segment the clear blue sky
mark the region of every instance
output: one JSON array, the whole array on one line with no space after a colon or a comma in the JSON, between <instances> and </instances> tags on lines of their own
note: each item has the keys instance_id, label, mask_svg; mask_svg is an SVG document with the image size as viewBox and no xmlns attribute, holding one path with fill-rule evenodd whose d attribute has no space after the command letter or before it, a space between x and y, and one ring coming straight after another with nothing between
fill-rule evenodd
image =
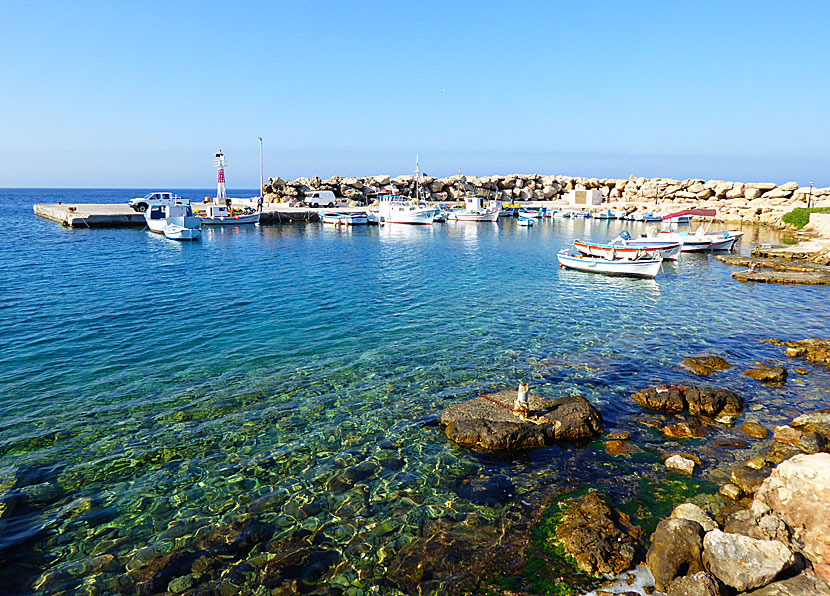
<instances>
[{"instance_id":1,"label":"clear blue sky","mask_svg":"<svg viewBox=\"0 0 830 596\"><path fill-rule=\"evenodd\" d=\"M0 170L0 186L211 187L216 179L211 156L221 147L229 159L228 187L257 187L259 174L259 135L264 138L265 177L397 174L412 172L416 153L430 175L533 173L612 177L641 175L830 184L830 2L254 2L1 2L0 130L6 151Z\"/></svg>"}]
</instances>

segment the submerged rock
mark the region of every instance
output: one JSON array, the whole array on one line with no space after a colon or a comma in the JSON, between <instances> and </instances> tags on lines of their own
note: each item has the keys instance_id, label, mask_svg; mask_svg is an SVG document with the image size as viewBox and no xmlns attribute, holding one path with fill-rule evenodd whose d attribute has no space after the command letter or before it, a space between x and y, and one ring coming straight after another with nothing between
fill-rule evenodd
<instances>
[{"instance_id":1,"label":"submerged rock","mask_svg":"<svg viewBox=\"0 0 830 596\"><path fill-rule=\"evenodd\" d=\"M529 411L527 417L521 418L513 409L515 391L503 391L498 393L469 400L449 407L441 415L440 425L447 437L460 445L489 451L521 449L540 447L558 440L572 440L594 437L602 432L602 418L598 410L582 397L576 396L554 399L543 398L533 394L529 394Z\"/></svg>"},{"instance_id":2,"label":"submerged rock","mask_svg":"<svg viewBox=\"0 0 830 596\"><path fill-rule=\"evenodd\" d=\"M646 556L646 563L655 580L655 587L660 591L665 591L671 581L676 577L699 572L704 570L702 560L702 546L703 528L698 522L686 519L671 518L660 521L651 538L651 545Z\"/></svg>"},{"instance_id":3,"label":"submerged rock","mask_svg":"<svg viewBox=\"0 0 830 596\"><path fill-rule=\"evenodd\" d=\"M785 383L788 375L787 369L782 366L775 366L771 367L762 367L745 370L743 374L758 381L766 383Z\"/></svg>"},{"instance_id":4,"label":"submerged rock","mask_svg":"<svg viewBox=\"0 0 830 596\"><path fill-rule=\"evenodd\" d=\"M665 460L665 464L668 469L690 475L694 473L696 463L692 460L686 458L676 453Z\"/></svg>"},{"instance_id":5,"label":"submerged rock","mask_svg":"<svg viewBox=\"0 0 830 596\"><path fill-rule=\"evenodd\" d=\"M679 413L687 409L691 415L711 417L719 422L728 423L734 422L743 410L744 406L743 398L729 390L716 388L691 386L661 386L642 390L633 395L633 399L644 407L664 413Z\"/></svg>"},{"instance_id":6,"label":"submerged rock","mask_svg":"<svg viewBox=\"0 0 830 596\"><path fill-rule=\"evenodd\" d=\"M708 432L704 426L698 421L682 421L668 425L662 428L663 434L669 438L702 438L708 436Z\"/></svg>"},{"instance_id":7,"label":"submerged rock","mask_svg":"<svg viewBox=\"0 0 830 596\"><path fill-rule=\"evenodd\" d=\"M742 490L743 494L750 495L754 494L761 486L763 482L772 472L772 468L767 467L759 468L753 468L745 465L741 465L733 469L730 478L731 482Z\"/></svg>"},{"instance_id":8,"label":"submerged rock","mask_svg":"<svg viewBox=\"0 0 830 596\"><path fill-rule=\"evenodd\" d=\"M570 507L555 531L555 539L560 542L567 553L573 556L581 570L590 575L604 574L615 575L631 567L638 552L643 546L641 528L632 525L628 516L619 511L611 509L595 491L590 491L584 496L570 501Z\"/></svg>"},{"instance_id":9,"label":"submerged rock","mask_svg":"<svg viewBox=\"0 0 830 596\"><path fill-rule=\"evenodd\" d=\"M740 427L741 431L751 437L758 439L766 439L769 435L769 431L762 425L756 421L752 420L746 420Z\"/></svg>"},{"instance_id":10,"label":"submerged rock","mask_svg":"<svg viewBox=\"0 0 830 596\"><path fill-rule=\"evenodd\" d=\"M746 591L766 585L796 561L791 550L783 543L772 540L759 540L736 534L728 534L715 529L706 534L703 541L703 559L709 571L725 584L739 591Z\"/></svg>"},{"instance_id":11,"label":"submerged rock","mask_svg":"<svg viewBox=\"0 0 830 596\"><path fill-rule=\"evenodd\" d=\"M682 365L698 375L704 376L708 376L715 373L730 369L732 366L724 359L718 356L704 356L700 357L691 357L682 361Z\"/></svg>"}]
</instances>

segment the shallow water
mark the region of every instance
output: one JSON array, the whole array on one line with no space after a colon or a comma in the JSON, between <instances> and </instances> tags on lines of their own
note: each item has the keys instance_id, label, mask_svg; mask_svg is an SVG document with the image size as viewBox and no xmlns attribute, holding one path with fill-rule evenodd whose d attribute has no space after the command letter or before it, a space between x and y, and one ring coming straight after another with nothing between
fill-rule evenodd
<instances>
[{"instance_id":1,"label":"shallow water","mask_svg":"<svg viewBox=\"0 0 830 596\"><path fill-rule=\"evenodd\" d=\"M705 255L685 255L652 281L604 277L557 268L556 252L576 238L603 240L627 227L639 233L644 223L560 219L523 229L514 223L336 228L306 223L205 229L200 243L177 243L141 230L70 230L31 215L33 202L117 202L142 194L141 190L0 190L4 237L0 275L0 488L5 510L0 516L0 579L16 593L86 590L105 594L126 562L186 545L199 531L250 514L277 527L277 540L302 530L320 534L338 555L329 582L357 594L383 584L391 563L436 520L478 519L494 526L529 493L599 483L624 500L638 500L636 479L654 468L659 455L621 462L605 456L599 440L586 449L555 446L512 459L484 456L457 448L445 439L433 421L448 404L529 380L533 390L548 397L579 393L601 409L607 429L625 428L645 442L658 442L629 393L652 384L690 380L676 364L689 355L718 352L739 366L716 380L742 393L753 417L771 425L827 401L828 374L820 369L781 388L765 388L741 376L740 364L783 359L781 348L760 343L763 338L827 337L826 288L741 284L730 279L731 268ZM114 554L122 567L89 570L77 564L103 554ZM742 245L776 239L775 232L749 228ZM179 191L195 199L208 191ZM712 452L711 463L727 455Z\"/></svg>"}]
</instances>

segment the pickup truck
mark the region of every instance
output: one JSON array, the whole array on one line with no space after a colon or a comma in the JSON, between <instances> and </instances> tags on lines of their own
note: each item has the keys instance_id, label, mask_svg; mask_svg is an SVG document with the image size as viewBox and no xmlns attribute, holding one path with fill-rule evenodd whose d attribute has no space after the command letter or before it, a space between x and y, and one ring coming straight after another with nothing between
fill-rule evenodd
<instances>
[{"instance_id":1,"label":"pickup truck","mask_svg":"<svg viewBox=\"0 0 830 596\"><path fill-rule=\"evenodd\" d=\"M191 202L187 199L183 199L171 192L152 192L142 197L136 198L129 200L129 206L136 211L141 213L145 212L150 205L167 204L188 204Z\"/></svg>"}]
</instances>

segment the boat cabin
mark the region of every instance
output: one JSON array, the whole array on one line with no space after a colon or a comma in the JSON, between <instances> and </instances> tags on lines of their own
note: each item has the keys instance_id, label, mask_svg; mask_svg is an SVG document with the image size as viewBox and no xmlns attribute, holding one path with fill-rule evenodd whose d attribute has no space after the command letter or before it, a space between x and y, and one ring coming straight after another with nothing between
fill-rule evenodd
<instances>
[{"instance_id":1,"label":"boat cabin","mask_svg":"<svg viewBox=\"0 0 830 596\"><path fill-rule=\"evenodd\" d=\"M151 220L161 220L173 217L192 217L193 213L190 204L160 204L149 206L146 217Z\"/></svg>"},{"instance_id":2,"label":"boat cabin","mask_svg":"<svg viewBox=\"0 0 830 596\"><path fill-rule=\"evenodd\" d=\"M485 203L485 199L483 197L475 196L464 196L465 206L465 211L472 212L485 211L487 207Z\"/></svg>"}]
</instances>

